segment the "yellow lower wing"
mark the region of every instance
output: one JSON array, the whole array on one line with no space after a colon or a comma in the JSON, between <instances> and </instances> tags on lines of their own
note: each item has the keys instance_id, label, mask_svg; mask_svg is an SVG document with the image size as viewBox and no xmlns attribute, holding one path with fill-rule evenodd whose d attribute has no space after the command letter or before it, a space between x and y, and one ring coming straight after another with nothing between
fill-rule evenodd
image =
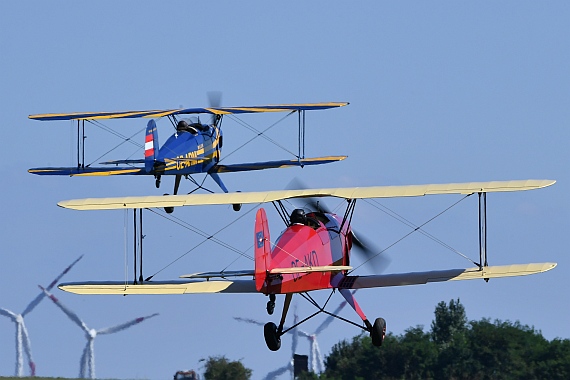
<instances>
[{"instance_id":1,"label":"yellow lower wing","mask_svg":"<svg viewBox=\"0 0 570 380\"><path fill-rule=\"evenodd\" d=\"M420 272L390 274L366 276L347 276L339 284L338 288L351 289L415 285L437 282L521 276L545 272L554 268L557 263L537 263L500 266L492 266L481 268L455 269ZM134 285L123 282L103 282L69 283L59 285L60 289L72 293L86 295L90 294L107 295L146 294L164 295L169 294L216 293L256 293L255 280L177 280L176 281L150 282Z\"/></svg>"}]
</instances>

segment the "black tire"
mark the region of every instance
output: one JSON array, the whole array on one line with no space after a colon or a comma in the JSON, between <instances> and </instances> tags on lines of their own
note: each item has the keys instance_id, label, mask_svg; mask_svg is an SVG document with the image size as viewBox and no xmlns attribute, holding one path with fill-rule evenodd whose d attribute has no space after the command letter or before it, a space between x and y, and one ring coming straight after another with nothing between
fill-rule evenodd
<instances>
[{"instance_id":1,"label":"black tire","mask_svg":"<svg viewBox=\"0 0 570 380\"><path fill-rule=\"evenodd\" d=\"M273 322L269 322L264 325L264 336L267 346L271 351L278 351L281 345L281 341L280 336L277 331L277 326Z\"/></svg>"},{"instance_id":2,"label":"black tire","mask_svg":"<svg viewBox=\"0 0 570 380\"><path fill-rule=\"evenodd\" d=\"M384 340L385 335L386 331L386 321L382 318L377 318L375 321L370 334L371 336L372 342L374 346L379 347L381 346Z\"/></svg>"},{"instance_id":3,"label":"black tire","mask_svg":"<svg viewBox=\"0 0 570 380\"><path fill-rule=\"evenodd\" d=\"M173 213L174 209L174 207L165 207L164 209L167 214L169 214Z\"/></svg>"},{"instance_id":4,"label":"black tire","mask_svg":"<svg viewBox=\"0 0 570 380\"><path fill-rule=\"evenodd\" d=\"M242 204L233 204L232 207L233 205L233 210L236 211L236 212L241 210Z\"/></svg>"}]
</instances>

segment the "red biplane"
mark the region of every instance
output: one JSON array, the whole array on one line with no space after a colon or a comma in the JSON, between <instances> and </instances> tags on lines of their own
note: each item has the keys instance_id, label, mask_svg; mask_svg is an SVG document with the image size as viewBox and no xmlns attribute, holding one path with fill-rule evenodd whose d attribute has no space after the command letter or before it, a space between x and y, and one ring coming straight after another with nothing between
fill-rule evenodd
<instances>
[{"instance_id":1,"label":"red biplane","mask_svg":"<svg viewBox=\"0 0 570 380\"><path fill-rule=\"evenodd\" d=\"M371 322L359 306L351 290L355 289L411 285L435 282L520 276L543 272L553 269L557 263L524 264L500 266L488 266L486 248L486 192L506 192L536 189L552 185L556 181L546 180L519 181L485 182L427 185L290 190L264 192L205 194L89 199L62 201L58 206L81 210L110 209L136 209L148 208L222 204L249 204L274 202L287 224L286 230L276 239L271 239L265 210L261 207L257 212L254 231L254 270L198 273L180 276L183 280L165 281L142 281L142 276L131 284L123 282L93 282L60 284L59 289L78 294L166 294L203 293L261 293L269 297L267 312L273 314L277 294L285 294L285 300L279 325L269 321L264 327L264 335L269 350L279 350L281 343L281 336L320 312L331 315L310 296L309 292L322 289L338 290L361 319L361 325L338 317L361 328L370 333L374 346L382 345L386 329L385 319L378 318ZM420 196L431 194L479 194L479 223L480 253L479 262L472 261L476 267L405 273L379 274L360 276L351 274L351 248L357 243L351 228L351 221L357 199ZM281 201L288 198L334 197L347 199L347 209L342 217L318 208L309 212L297 209L287 214ZM294 294L300 294L320 310L285 330L284 328L287 313ZM227 279L240 276L251 278L231 280Z\"/></svg>"}]
</instances>

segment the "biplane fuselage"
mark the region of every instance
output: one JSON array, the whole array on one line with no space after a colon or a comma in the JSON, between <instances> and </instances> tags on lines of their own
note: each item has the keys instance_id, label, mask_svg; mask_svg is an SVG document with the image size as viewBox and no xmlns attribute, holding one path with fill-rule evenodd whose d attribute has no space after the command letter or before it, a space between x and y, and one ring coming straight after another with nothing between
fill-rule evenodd
<instances>
[{"instance_id":1,"label":"biplane fuselage","mask_svg":"<svg viewBox=\"0 0 570 380\"><path fill-rule=\"evenodd\" d=\"M221 130L214 126L208 126L204 125L204 131L198 131L194 133L187 131L177 132L168 138L162 147L160 147L158 154L155 158L152 174L162 174L183 175L208 172L212 167L218 163L220 159L222 135Z\"/></svg>"},{"instance_id":2,"label":"biplane fuselage","mask_svg":"<svg viewBox=\"0 0 570 380\"><path fill-rule=\"evenodd\" d=\"M267 294L275 294L294 293L333 288L332 281L333 277L344 271L336 271L311 272L310 268L330 266L349 266L349 256L352 245L350 225L343 222L337 215L327 213L315 212L307 214L308 225L294 224L286 228L276 241L270 255L270 259L266 261L266 271L270 271L269 275L261 274L265 279L261 292ZM271 269L282 268L306 269L308 272L271 274ZM256 260L261 259L256 254Z\"/></svg>"}]
</instances>

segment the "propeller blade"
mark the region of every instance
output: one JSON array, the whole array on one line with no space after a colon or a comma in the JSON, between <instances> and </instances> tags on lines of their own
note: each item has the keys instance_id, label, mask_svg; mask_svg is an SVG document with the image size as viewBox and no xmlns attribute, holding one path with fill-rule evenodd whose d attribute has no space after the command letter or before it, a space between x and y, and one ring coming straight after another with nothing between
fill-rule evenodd
<instances>
[{"instance_id":1,"label":"propeller blade","mask_svg":"<svg viewBox=\"0 0 570 380\"><path fill-rule=\"evenodd\" d=\"M69 309L58 300L55 296L50 293L44 288L40 286L39 286L45 294L48 297L53 301L55 305L59 307L63 312L87 334L89 335L89 330L87 326L85 324L74 312Z\"/></svg>"},{"instance_id":2,"label":"propeller blade","mask_svg":"<svg viewBox=\"0 0 570 380\"><path fill-rule=\"evenodd\" d=\"M222 92L220 91L211 91L207 93L209 106L213 108L217 108L221 107ZM217 115L213 115L211 121L211 125L215 125L217 117Z\"/></svg>"},{"instance_id":3,"label":"propeller blade","mask_svg":"<svg viewBox=\"0 0 570 380\"><path fill-rule=\"evenodd\" d=\"M108 328L97 330L98 335L115 333L126 329L145 320L145 319L149 319L160 314L156 313L153 314L148 316L142 317L137 318L128 322L121 324Z\"/></svg>"},{"instance_id":4,"label":"propeller blade","mask_svg":"<svg viewBox=\"0 0 570 380\"><path fill-rule=\"evenodd\" d=\"M311 211L318 211L326 213L331 213L330 209L326 205L323 201L317 198L313 197L309 197L305 198L300 198L295 200L298 202L302 202L302 207L310 210ZM286 187L287 190L304 190L309 188L296 177L288 183Z\"/></svg>"},{"instance_id":5,"label":"propeller blade","mask_svg":"<svg viewBox=\"0 0 570 380\"><path fill-rule=\"evenodd\" d=\"M83 256L82 255L73 262L48 285L45 289L49 292L59 281ZM21 315L24 316L33 310L40 302L44 298L45 294L41 291L36 298L30 302L26 308Z\"/></svg>"},{"instance_id":6,"label":"propeller blade","mask_svg":"<svg viewBox=\"0 0 570 380\"><path fill-rule=\"evenodd\" d=\"M371 265L374 270L377 274L381 273L386 270L391 261L383 252L383 250L379 248L374 244L367 239L362 236L355 233L354 229L352 229L352 243L355 248L366 258L368 264Z\"/></svg>"}]
</instances>

